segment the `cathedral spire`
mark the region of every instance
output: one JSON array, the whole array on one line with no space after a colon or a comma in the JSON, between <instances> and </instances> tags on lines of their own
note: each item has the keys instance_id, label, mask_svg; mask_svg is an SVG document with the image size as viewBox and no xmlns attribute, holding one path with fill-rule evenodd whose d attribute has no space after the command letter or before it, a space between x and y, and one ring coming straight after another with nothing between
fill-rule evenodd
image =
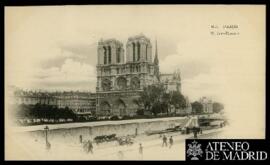
<instances>
[{"instance_id":1,"label":"cathedral spire","mask_svg":"<svg viewBox=\"0 0 270 165\"><path fill-rule=\"evenodd\" d=\"M159 70L159 65L158 54L157 43L157 39L156 42L156 48L155 53L154 64L155 66L154 73L158 80L159 82L160 78L159 75L160 77L159 73L160 75Z\"/></svg>"},{"instance_id":2,"label":"cathedral spire","mask_svg":"<svg viewBox=\"0 0 270 165\"><path fill-rule=\"evenodd\" d=\"M158 65L159 64L158 55L157 41L156 39L155 47L156 49L155 48L155 53L154 64Z\"/></svg>"}]
</instances>

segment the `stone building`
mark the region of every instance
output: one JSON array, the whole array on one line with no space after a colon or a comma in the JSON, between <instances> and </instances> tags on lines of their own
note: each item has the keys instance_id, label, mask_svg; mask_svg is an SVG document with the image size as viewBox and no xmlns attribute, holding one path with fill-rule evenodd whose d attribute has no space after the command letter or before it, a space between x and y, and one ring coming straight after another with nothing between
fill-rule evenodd
<instances>
[{"instance_id":1,"label":"stone building","mask_svg":"<svg viewBox=\"0 0 270 165\"><path fill-rule=\"evenodd\" d=\"M51 94L47 92L43 92L29 91L17 90L15 91L14 92L14 99L15 97L14 103L17 104L33 105L37 104L48 105L57 106L57 99Z\"/></svg>"},{"instance_id":2,"label":"stone building","mask_svg":"<svg viewBox=\"0 0 270 165\"><path fill-rule=\"evenodd\" d=\"M95 115L96 109L96 96L94 93L82 92L63 92L55 97L57 97L57 107L59 108L63 108L67 107L72 110L75 113L78 115Z\"/></svg>"},{"instance_id":3,"label":"stone building","mask_svg":"<svg viewBox=\"0 0 270 165\"><path fill-rule=\"evenodd\" d=\"M80 115L94 115L96 111L96 95L95 93L83 92L41 92L31 91L15 90L13 96L14 99L13 104L14 104L20 105L18 104L33 105L37 104L46 105L50 105L54 106L58 108L66 108L66 107L72 110L75 114Z\"/></svg>"},{"instance_id":4,"label":"stone building","mask_svg":"<svg viewBox=\"0 0 270 165\"><path fill-rule=\"evenodd\" d=\"M118 115L122 116L127 115L135 115L137 110L141 107L138 101L139 94L145 86L158 82L159 78L159 69L158 62L157 47L156 46L155 58L152 62L152 45L149 38L141 34L141 35L134 36L129 38L126 44L126 52L124 51L123 44L119 41L115 39L101 40L98 43L98 51L97 56L98 62L96 67L97 69L97 84L96 88L97 98L97 114L102 115Z\"/></svg>"},{"instance_id":5,"label":"stone building","mask_svg":"<svg viewBox=\"0 0 270 165\"><path fill-rule=\"evenodd\" d=\"M201 97L199 101L203 106L203 113L213 113L213 104L212 100L206 97L202 97L202 99Z\"/></svg>"},{"instance_id":6,"label":"stone building","mask_svg":"<svg viewBox=\"0 0 270 165\"><path fill-rule=\"evenodd\" d=\"M178 70L177 69L174 73L170 74L160 74L160 82L164 84L167 91L168 92L177 91L181 93L181 80L180 71Z\"/></svg>"}]
</instances>

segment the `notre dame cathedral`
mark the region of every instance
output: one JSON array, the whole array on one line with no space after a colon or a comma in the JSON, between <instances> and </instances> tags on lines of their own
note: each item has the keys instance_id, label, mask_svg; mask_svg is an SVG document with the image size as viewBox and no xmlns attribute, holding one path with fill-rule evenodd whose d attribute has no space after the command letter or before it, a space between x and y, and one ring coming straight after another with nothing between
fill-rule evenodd
<instances>
[{"instance_id":1,"label":"notre dame cathedral","mask_svg":"<svg viewBox=\"0 0 270 165\"><path fill-rule=\"evenodd\" d=\"M152 44L149 38L148 38L142 34L128 38L125 50L123 43L115 39L100 40L98 43L97 58L97 84L96 88L97 100L97 115L115 115L122 116L127 115L131 116L136 114L137 110L143 107L138 100L140 94L145 86L157 83L164 83L169 91L175 90L181 92L181 83L180 72L178 71L172 74L160 74L159 67L157 40L155 46L155 56L153 61L152 56Z\"/></svg>"}]
</instances>

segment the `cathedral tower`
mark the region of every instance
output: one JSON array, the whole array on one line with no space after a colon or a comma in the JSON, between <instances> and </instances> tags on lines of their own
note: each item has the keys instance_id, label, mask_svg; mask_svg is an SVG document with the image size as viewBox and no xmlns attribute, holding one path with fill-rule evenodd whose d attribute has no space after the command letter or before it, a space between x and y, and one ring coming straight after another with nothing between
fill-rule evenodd
<instances>
[{"instance_id":1,"label":"cathedral tower","mask_svg":"<svg viewBox=\"0 0 270 165\"><path fill-rule=\"evenodd\" d=\"M97 85L96 90L97 92L102 91L109 91L114 89L115 77L118 71L119 73L119 68L123 63L124 65L125 59L123 45L120 41L113 39L103 40L101 39L98 43L97 62L98 60L97 67Z\"/></svg>"},{"instance_id":2,"label":"cathedral tower","mask_svg":"<svg viewBox=\"0 0 270 165\"><path fill-rule=\"evenodd\" d=\"M152 46L150 41L147 37L142 34L139 35L131 37L129 37L126 45L127 57L127 62L151 62L152 60Z\"/></svg>"},{"instance_id":3,"label":"cathedral tower","mask_svg":"<svg viewBox=\"0 0 270 165\"><path fill-rule=\"evenodd\" d=\"M113 39L109 39L104 41L101 39L98 43L98 65L106 65L115 64L124 63L124 52L123 45L120 41Z\"/></svg>"},{"instance_id":4,"label":"cathedral tower","mask_svg":"<svg viewBox=\"0 0 270 165\"><path fill-rule=\"evenodd\" d=\"M159 82L160 78L159 65L158 55L157 40L156 41L156 47L155 51L154 64L154 74L158 80Z\"/></svg>"}]
</instances>

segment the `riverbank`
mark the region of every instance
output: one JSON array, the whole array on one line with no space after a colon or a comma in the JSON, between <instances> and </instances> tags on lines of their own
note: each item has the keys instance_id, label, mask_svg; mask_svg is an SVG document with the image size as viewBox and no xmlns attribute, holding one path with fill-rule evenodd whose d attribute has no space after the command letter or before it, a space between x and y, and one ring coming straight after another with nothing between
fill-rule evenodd
<instances>
[{"instance_id":1,"label":"riverbank","mask_svg":"<svg viewBox=\"0 0 270 165\"><path fill-rule=\"evenodd\" d=\"M128 120L112 121L107 121L89 122L78 123L74 123L56 124L58 125L52 124L29 126L14 126L13 129L16 132L24 132L35 131L39 131L44 130L45 126L48 126L50 130L63 129L71 128L88 127L92 127L110 125L119 125L123 124L140 123L150 122L165 121L172 121L181 119L185 119L187 117L167 117L169 118L164 118L146 119L132 119Z\"/></svg>"}]
</instances>

